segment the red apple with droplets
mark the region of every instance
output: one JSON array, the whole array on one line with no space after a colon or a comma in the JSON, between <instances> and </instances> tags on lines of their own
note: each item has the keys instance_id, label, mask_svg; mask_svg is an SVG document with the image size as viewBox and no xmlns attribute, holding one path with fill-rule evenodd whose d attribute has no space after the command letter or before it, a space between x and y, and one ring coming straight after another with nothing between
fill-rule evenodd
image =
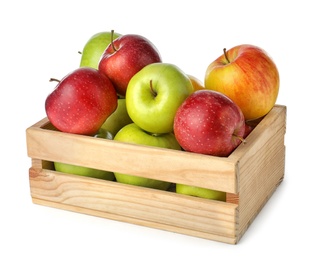
<instances>
[{"instance_id":1,"label":"red apple with droplets","mask_svg":"<svg viewBox=\"0 0 316 260\"><path fill-rule=\"evenodd\" d=\"M114 86L108 78L97 70L93 68L84 67L75 70L66 75L63 79L59 81L55 89L47 96L45 103L45 108L47 116L51 123L60 131L70 133L88 135L94 135L109 116L114 112L117 107L117 95Z\"/></svg>"}]
</instances>

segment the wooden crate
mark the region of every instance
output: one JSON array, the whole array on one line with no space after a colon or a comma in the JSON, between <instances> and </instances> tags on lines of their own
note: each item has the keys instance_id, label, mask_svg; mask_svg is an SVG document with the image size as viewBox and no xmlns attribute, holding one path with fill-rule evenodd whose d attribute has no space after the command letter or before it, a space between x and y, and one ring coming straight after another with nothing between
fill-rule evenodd
<instances>
[{"instance_id":1,"label":"wooden crate","mask_svg":"<svg viewBox=\"0 0 316 260\"><path fill-rule=\"evenodd\" d=\"M54 130L46 117L26 130L28 156L32 159L32 165L29 171L29 176L31 196L34 203L121 221L232 244L236 244L283 179L285 163L285 152L284 139L286 127L286 106L276 105L260 122L246 139L246 144L242 144L228 157L223 158L166 149L130 144L109 140L65 133ZM219 190L227 193L226 202L211 200L178 194L172 191L163 191L118 183L114 181L109 181L61 173L54 170L52 161L56 161L99 169L124 173L172 182Z\"/></svg>"}]
</instances>

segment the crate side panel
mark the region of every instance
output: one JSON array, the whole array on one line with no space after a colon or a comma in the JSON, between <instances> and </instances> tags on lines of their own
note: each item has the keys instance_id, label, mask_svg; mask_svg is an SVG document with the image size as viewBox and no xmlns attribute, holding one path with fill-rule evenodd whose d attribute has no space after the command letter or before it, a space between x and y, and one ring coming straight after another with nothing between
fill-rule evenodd
<instances>
[{"instance_id":1,"label":"crate side panel","mask_svg":"<svg viewBox=\"0 0 316 260\"><path fill-rule=\"evenodd\" d=\"M235 222L237 205L228 203L208 200L182 195L174 193L121 184L114 182L99 180L91 178L64 174L48 170L41 170L30 168L30 177L31 195L34 200L46 201L52 203L74 207L78 207L78 212L83 209L101 212L115 216L121 216L125 218L129 218L132 223L136 219L140 221L149 221L155 228L155 225L164 225L180 229L185 229L194 232L198 232L207 233L218 236L228 237L232 239L236 237L236 227Z\"/></svg>"},{"instance_id":2,"label":"crate side panel","mask_svg":"<svg viewBox=\"0 0 316 260\"><path fill-rule=\"evenodd\" d=\"M125 173L137 176L167 181L175 183L180 183L234 193L237 191L236 174L236 163L228 158L222 158L160 148L136 145L85 136L69 134L43 129L36 127L28 128L27 134L28 152L29 157L50 161L56 161L111 171L116 172Z\"/></svg>"},{"instance_id":3,"label":"crate side panel","mask_svg":"<svg viewBox=\"0 0 316 260\"><path fill-rule=\"evenodd\" d=\"M253 167L249 165L247 167L245 164L245 171L252 172L253 177L245 176L241 178L242 185L241 186L241 192L239 193L240 225L239 225L241 233L244 233L253 220L258 214L262 208L282 181L284 177L284 159L285 147L283 146L278 149L268 157L262 158L262 160L257 160L258 165L265 166L259 168Z\"/></svg>"},{"instance_id":4,"label":"crate side panel","mask_svg":"<svg viewBox=\"0 0 316 260\"><path fill-rule=\"evenodd\" d=\"M239 236L240 238L279 185L283 179L285 168L285 148L284 144L285 126L285 109L281 109L276 112L278 113L271 114L267 121L263 121L261 126L262 128L261 136L255 146L248 150L248 153L244 153L239 162ZM269 127L263 128L264 124L269 124Z\"/></svg>"}]
</instances>

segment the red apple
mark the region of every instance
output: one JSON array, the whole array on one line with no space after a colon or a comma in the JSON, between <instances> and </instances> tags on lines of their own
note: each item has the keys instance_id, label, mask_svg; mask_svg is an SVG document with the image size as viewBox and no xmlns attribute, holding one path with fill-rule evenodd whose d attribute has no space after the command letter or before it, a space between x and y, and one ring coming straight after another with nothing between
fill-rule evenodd
<instances>
[{"instance_id":1,"label":"red apple","mask_svg":"<svg viewBox=\"0 0 316 260\"><path fill-rule=\"evenodd\" d=\"M114 86L108 78L97 70L93 68L83 67L73 71L64 77L57 85L53 92L46 97L45 107L46 113L49 120L57 129L63 132L88 135L94 135L99 129L104 122L115 110L117 106L117 95Z\"/></svg>"},{"instance_id":2,"label":"red apple","mask_svg":"<svg viewBox=\"0 0 316 260\"><path fill-rule=\"evenodd\" d=\"M123 35L114 40L105 50L99 61L99 70L107 76L113 83L115 88L118 94L124 97L126 93L126 89L129 82L133 75L134 75L144 67L149 64L159 62L161 62L161 58L159 53L156 47L149 40L142 36L133 34L126 34L128 35Z\"/></svg>"},{"instance_id":3,"label":"red apple","mask_svg":"<svg viewBox=\"0 0 316 260\"><path fill-rule=\"evenodd\" d=\"M277 67L273 61L264 50L256 46L243 44L243 45L236 46L227 51L224 48L224 54L211 63L206 70L205 79L205 88L221 92L231 99L241 108L246 120L251 120L259 118L267 114L272 108L274 106L277 99L279 88L279 75Z\"/></svg>"},{"instance_id":4,"label":"red apple","mask_svg":"<svg viewBox=\"0 0 316 260\"><path fill-rule=\"evenodd\" d=\"M198 90L189 96L178 109L174 121L174 133L177 140L182 148L187 151L216 156L227 156L242 142L245 130L245 124L244 117L241 110L233 101L223 94L212 90Z\"/></svg>"},{"instance_id":5,"label":"red apple","mask_svg":"<svg viewBox=\"0 0 316 260\"><path fill-rule=\"evenodd\" d=\"M243 138L245 139L253 130L254 128L254 126L247 124L247 121L245 124L245 130Z\"/></svg>"}]
</instances>

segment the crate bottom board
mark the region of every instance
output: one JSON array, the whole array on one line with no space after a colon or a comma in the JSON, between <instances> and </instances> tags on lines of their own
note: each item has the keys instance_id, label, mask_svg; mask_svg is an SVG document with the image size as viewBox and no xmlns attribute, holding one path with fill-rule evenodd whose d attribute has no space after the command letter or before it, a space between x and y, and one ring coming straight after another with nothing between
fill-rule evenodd
<instances>
[{"instance_id":1,"label":"crate bottom board","mask_svg":"<svg viewBox=\"0 0 316 260\"><path fill-rule=\"evenodd\" d=\"M238 224L239 220L238 204L208 200L164 191L155 190L107 181L61 173L50 170L41 170L30 168L30 178L31 194L33 203L37 204L114 220L163 230L230 244L237 244L252 222L279 185L282 179L277 183L260 208L253 217L250 223L241 231Z\"/></svg>"},{"instance_id":2,"label":"crate bottom board","mask_svg":"<svg viewBox=\"0 0 316 260\"><path fill-rule=\"evenodd\" d=\"M229 244L237 244L237 238L224 237L219 235L212 234L199 231L191 230L179 227L162 224L163 223L152 222L140 219L118 215L100 211L77 207L78 206L73 206L60 203L56 203L49 201L42 200L40 199L32 198L33 203L38 205L51 207L53 208L70 211L74 212L88 215L127 223L162 230L170 232L178 233L183 235L187 235L200 238L205 239L221 242Z\"/></svg>"}]
</instances>

